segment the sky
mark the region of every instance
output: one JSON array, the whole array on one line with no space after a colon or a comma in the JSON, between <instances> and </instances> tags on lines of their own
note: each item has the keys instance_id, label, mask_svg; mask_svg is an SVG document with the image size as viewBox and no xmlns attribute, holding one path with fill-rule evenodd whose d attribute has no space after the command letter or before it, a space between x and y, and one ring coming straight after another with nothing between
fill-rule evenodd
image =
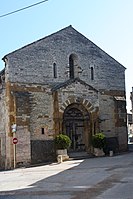
<instances>
[{"instance_id":1,"label":"sky","mask_svg":"<svg viewBox=\"0 0 133 199\"><path fill-rule=\"evenodd\" d=\"M42 38L70 25L89 39L124 66L126 69L125 73L126 77L126 87L127 109L129 114L131 109L130 94L131 90L132 92L133 80L132 76L133 72L132 66L133 64L133 0L49 0L41 4L5 17L0 17L0 70L4 69L4 63L2 59L5 55L11 52L37 40ZM1 0L0 5L0 16L7 13L11 12L36 3L42 0Z\"/></svg>"}]
</instances>

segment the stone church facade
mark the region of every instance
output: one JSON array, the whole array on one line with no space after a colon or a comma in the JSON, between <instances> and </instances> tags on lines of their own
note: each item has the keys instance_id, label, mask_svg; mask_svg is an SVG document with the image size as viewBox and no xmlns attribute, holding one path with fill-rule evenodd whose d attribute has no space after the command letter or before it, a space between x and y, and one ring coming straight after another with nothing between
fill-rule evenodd
<instances>
[{"instance_id":1,"label":"stone church facade","mask_svg":"<svg viewBox=\"0 0 133 199\"><path fill-rule=\"evenodd\" d=\"M72 145L70 151L80 151L84 150L91 154L92 151L91 140L92 135L98 132L103 132L110 143L116 148L120 151L127 151L127 134L125 88L125 67L123 66L71 26L68 27L26 46L4 56L5 68L1 71L0 76L0 154L1 168L12 168L15 160L15 165L25 165L35 163L39 163L54 160L55 156L54 144L53 140L56 134L63 133L67 134L72 139ZM14 146L13 141L13 137L18 138L18 143ZM15 123L16 129L12 128Z\"/></svg>"}]
</instances>

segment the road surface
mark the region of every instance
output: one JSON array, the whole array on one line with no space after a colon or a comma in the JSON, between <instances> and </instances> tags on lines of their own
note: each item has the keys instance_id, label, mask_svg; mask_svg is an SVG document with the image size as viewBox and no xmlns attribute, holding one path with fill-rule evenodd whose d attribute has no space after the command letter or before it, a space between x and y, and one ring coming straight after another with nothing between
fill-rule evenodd
<instances>
[{"instance_id":1,"label":"road surface","mask_svg":"<svg viewBox=\"0 0 133 199\"><path fill-rule=\"evenodd\" d=\"M133 152L127 153L111 157L101 157L84 159L67 161L60 164L54 163L46 165L36 167L26 168L21 168L9 171L0 171L0 199L73 199L133 199Z\"/></svg>"}]
</instances>

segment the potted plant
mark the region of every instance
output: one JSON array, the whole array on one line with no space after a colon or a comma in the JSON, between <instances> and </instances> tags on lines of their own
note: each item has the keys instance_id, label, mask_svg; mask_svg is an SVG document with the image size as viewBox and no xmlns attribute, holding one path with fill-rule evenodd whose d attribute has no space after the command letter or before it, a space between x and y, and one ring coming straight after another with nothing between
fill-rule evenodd
<instances>
[{"instance_id":1,"label":"potted plant","mask_svg":"<svg viewBox=\"0 0 133 199\"><path fill-rule=\"evenodd\" d=\"M60 134L56 136L55 139L55 145L56 149L57 159L58 161L58 158L62 158L62 160L60 160L60 162L66 160L70 159L69 158L68 154L67 153L67 149L71 146L71 142L70 138L66 135L62 134Z\"/></svg>"},{"instance_id":2,"label":"potted plant","mask_svg":"<svg viewBox=\"0 0 133 199\"><path fill-rule=\"evenodd\" d=\"M103 152L103 148L105 147L106 142L105 135L102 133L96 133L96 134L92 136L92 145L94 149L94 155L97 156L103 156L106 154Z\"/></svg>"}]
</instances>

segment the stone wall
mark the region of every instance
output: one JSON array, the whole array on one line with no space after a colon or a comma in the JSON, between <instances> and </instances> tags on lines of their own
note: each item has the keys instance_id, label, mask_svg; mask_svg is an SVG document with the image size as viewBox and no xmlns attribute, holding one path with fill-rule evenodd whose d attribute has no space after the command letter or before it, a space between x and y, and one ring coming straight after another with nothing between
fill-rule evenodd
<instances>
[{"instance_id":1,"label":"stone wall","mask_svg":"<svg viewBox=\"0 0 133 199\"><path fill-rule=\"evenodd\" d=\"M56 160L56 156L55 151L54 144L53 140L32 140L31 143L31 161L32 159L31 163L34 164L36 164L46 162L52 162Z\"/></svg>"},{"instance_id":2,"label":"stone wall","mask_svg":"<svg viewBox=\"0 0 133 199\"><path fill-rule=\"evenodd\" d=\"M87 85L82 84L81 82L77 80L77 81L74 82L69 85L66 86L59 89L61 90L57 91L59 92L59 108L60 108L64 105L62 104L68 101L66 100L70 100L71 104L72 103L71 101L73 98L78 100L79 98L79 101L83 101L87 100L93 107L99 107L98 91L92 88Z\"/></svg>"},{"instance_id":3,"label":"stone wall","mask_svg":"<svg viewBox=\"0 0 133 199\"><path fill-rule=\"evenodd\" d=\"M31 143L30 136L30 131L29 131L27 126L17 126L17 131L15 135L16 138L17 136L18 142L16 145L16 160L17 166L23 166L21 165L25 166L30 165L31 161L31 145L30 147Z\"/></svg>"},{"instance_id":4,"label":"stone wall","mask_svg":"<svg viewBox=\"0 0 133 199\"><path fill-rule=\"evenodd\" d=\"M45 152L40 154L40 156L43 161L46 157L46 161L51 160L51 156L55 157L54 156L54 149L51 149L51 144L48 147L48 144L46 143L52 143L53 139L54 132L53 125L53 102L52 93L49 87L49 86L34 84L36 85L30 84L11 83L10 87L11 91L11 95L13 96L12 101L10 104L14 106L12 113L12 117L14 118L14 123L18 124L17 125L17 131L11 135L16 138L17 136L18 142L16 145L16 160L17 166L23 165L27 165L31 163L35 163L35 160L38 155L39 158L39 154L41 149L45 149ZM11 144L11 147L13 151L13 144ZM43 145L47 144L47 147L43 146ZM51 153L49 155L50 149ZM43 156L42 154L44 154L44 158ZM13 118L12 121L13 123ZM39 145L37 144L40 143Z\"/></svg>"},{"instance_id":5,"label":"stone wall","mask_svg":"<svg viewBox=\"0 0 133 199\"><path fill-rule=\"evenodd\" d=\"M75 68L75 77L79 77L84 81L97 89L116 90L125 90L125 68L112 58L103 51L88 39L69 26L66 28L58 32L33 43L16 51L6 56L7 60L7 65L9 81L14 82L37 83L52 83L63 82L69 79L69 56L74 53L77 57ZM53 64L56 63L58 73L57 78L53 78ZM94 80L91 80L91 66L94 70Z\"/></svg>"},{"instance_id":6,"label":"stone wall","mask_svg":"<svg viewBox=\"0 0 133 199\"><path fill-rule=\"evenodd\" d=\"M6 136L5 132L6 124L6 120L7 116L5 115L6 111L5 100L6 99L5 96L5 89L1 88L0 91L0 169L5 167L6 150L5 141L6 143Z\"/></svg>"},{"instance_id":7,"label":"stone wall","mask_svg":"<svg viewBox=\"0 0 133 199\"><path fill-rule=\"evenodd\" d=\"M53 131L53 104L52 93L50 92L50 88L46 88L44 92L31 92L30 95L30 106L31 110L30 115L30 124L31 140L42 140L46 139L47 140L51 139L54 132ZM45 130L42 130L43 129ZM45 132L42 132L43 131Z\"/></svg>"},{"instance_id":8,"label":"stone wall","mask_svg":"<svg viewBox=\"0 0 133 199\"><path fill-rule=\"evenodd\" d=\"M127 150L128 146L127 145L127 120L126 105L125 96L123 92L115 91L117 92L110 92L104 93L104 92L99 95L99 114L100 130L105 134L107 138L115 138L118 142L119 148L115 151L122 151ZM121 96L119 97L117 96L121 94ZM116 99L117 97L117 101Z\"/></svg>"},{"instance_id":9,"label":"stone wall","mask_svg":"<svg viewBox=\"0 0 133 199\"><path fill-rule=\"evenodd\" d=\"M99 104L100 102L99 109L99 115L100 129L102 133L103 131L106 135L108 137L112 136L112 137L116 136L115 121L115 111L114 113L115 107L114 100L113 96L108 95L104 94L100 94L99 97L100 97L99 102L100 100Z\"/></svg>"}]
</instances>

